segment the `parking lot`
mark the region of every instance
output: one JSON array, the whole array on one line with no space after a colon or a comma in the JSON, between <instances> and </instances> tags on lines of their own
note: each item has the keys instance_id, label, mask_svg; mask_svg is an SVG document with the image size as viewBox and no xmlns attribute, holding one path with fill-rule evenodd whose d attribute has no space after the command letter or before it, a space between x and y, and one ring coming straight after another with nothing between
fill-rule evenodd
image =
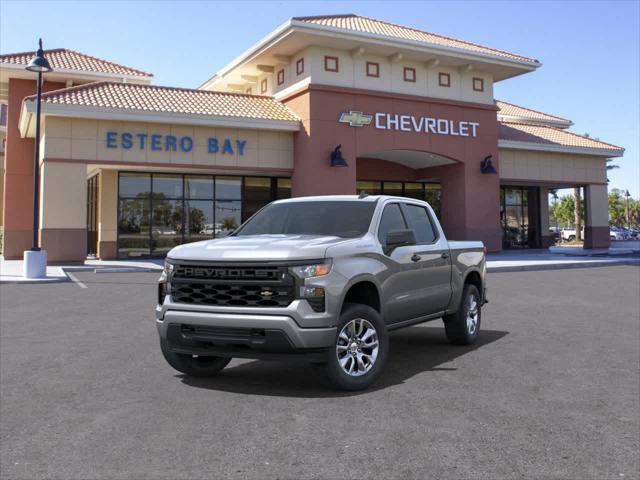
<instances>
[{"instance_id":1,"label":"parking lot","mask_svg":"<svg viewBox=\"0 0 640 480\"><path fill-rule=\"evenodd\" d=\"M161 355L153 321L156 273L75 274L80 283L0 286L1 478L129 479L262 478L594 478L638 478L640 441L640 268L630 266L553 271L498 273L490 275L489 304L484 308L481 341L471 348L448 345L440 321L392 333L389 367L372 390L350 393L326 390L306 365L234 360L220 376L210 379L187 379L171 369Z\"/></svg>"}]
</instances>

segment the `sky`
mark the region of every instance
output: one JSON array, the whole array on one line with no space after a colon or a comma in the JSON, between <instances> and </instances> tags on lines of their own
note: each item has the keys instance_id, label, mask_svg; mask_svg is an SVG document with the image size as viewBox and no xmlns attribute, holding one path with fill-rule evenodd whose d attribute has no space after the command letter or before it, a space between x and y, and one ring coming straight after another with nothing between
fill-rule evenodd
<instances>
[{"instance_id":1,"label":"sky","mask_svg":"<svg viewBox=\"0 0 640 480\"><path fill-rule=\"evenodd\" d=\"M625 156L612 162L621 167L609 172L610 187L629 191L637 199L640 195L640 1L485 1L352 1L292 2L284 1L226 2L204 1L31 1L0 0L0 53L8 53L34 50L41 36L46 48L69 48L154 73L156 84L194 88L292 16L353 13L401 24L536 58L544 65L536 71L495 84L495 97L574 120L572 131L589 135L626 148Z\"/></svg>"}]
</instances>

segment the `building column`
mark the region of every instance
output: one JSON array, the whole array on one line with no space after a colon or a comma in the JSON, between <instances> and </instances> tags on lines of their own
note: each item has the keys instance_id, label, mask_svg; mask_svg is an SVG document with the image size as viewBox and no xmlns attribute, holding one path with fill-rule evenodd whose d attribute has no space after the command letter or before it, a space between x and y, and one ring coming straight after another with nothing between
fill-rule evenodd
<instances>
[{"instance_id":1,"label":"building column","mask_svg":"<svg viewBox=\"0 0 640 480\"><path fill-rule=\"evenodd\" d=\"M82 164L45 162L41 165L40 222L41 247L48 251L48 260L52 262L77 262L86 260L87 249L86 209L87 205L86 166Z\"/></svg>"},{"instance_id":2,"label":"building column","mask_svg":"<svg viewBox=\"0 0 640 480\"><path fill-rule=\"evenodd\" d=\"M540 229L541 248L547 248L554 245L554 237L551 235L549 221L549 189L545 187L539 187L539 207Z\"/></svg>"},{"instance_id":3,"label":"building column","mask_svg":"<svg viewBox=\"0 0 640 480\"><path fill-rule=\"evenodd\" d=\"M118 195L118 172L114 170L102 170L99 175L98 198L98 257L102 260L117 259L117 217Z\"/></svg>"},{"instance_id":4,"label":"building column","mask_svg":"<svg viewBox=\"0 0 640 480\"><path fill-rule=\"evenodd\" d=\"M609 219L608 212L608 196L607 185L588 185L584 188L585 196L585 229L584 248L608 248L610 244Z\"/></svg>"},{"instance_id":5,"label":"building column","mask_svg":"<svg viewBox=\"0 0 640 480\"><path fill-rule=\"evenodd\" d=\"M443 228L448 239L455 240L481 240L489 252L499 252L502 247L502 230L500 224L500 187L498 174L481 174L479 166L472 163L467 164L457 163L458 164L431 168L422 170L425 176L431 176L439 178L441 183L442 201L441 215Z\"/></svg>"}]
</instances>

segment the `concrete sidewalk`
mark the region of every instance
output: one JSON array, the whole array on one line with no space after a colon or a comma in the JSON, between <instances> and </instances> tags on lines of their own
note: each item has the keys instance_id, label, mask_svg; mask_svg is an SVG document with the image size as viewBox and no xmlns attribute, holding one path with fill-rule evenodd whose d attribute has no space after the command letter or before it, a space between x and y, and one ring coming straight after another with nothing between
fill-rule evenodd
<instances>
[{"instance_id":1,"label":"concrete sidewalk","mask_svg":"<svg viewBox=\"0 0 640 480\"><path fill-rule=\"evenodd\" d=\"M504 251L498 254L488 254L487 259L488 272L501 272L547 270L612 266L623 265L640 265L640 255L620 255L598 256L567 255L552 253L546 249L534 250ZM47 266L47 277L43 279L24 279L23 274L23 260L5 260L0 256L0 283L38 283L74 281L73 272L84 271L92 271L96 273L121 273L128 272L161 271L163 266L163 259L125 260L114 260L110 261L94 260L88 260L83 264L55 266Z\"/></svg>"},{"instance_id":2,"label":"concrete sidewalk","mask_svg":"<svg viewBox=\"0 0 640 480\"><path fill-rule=\"evenodd\" d=\"M111 261L93 260L86 260L84 264L76 264L52 266L47 266L47 277L42 279L27 279L23 277L23 260L6 260L0 256L0 283L45 283L73 281L73 272L84 271L92 271L96 273L115 273L128 272L161 271L163 267L163 259L127 260L115 260Z\"/></svg>"}]
</instances>

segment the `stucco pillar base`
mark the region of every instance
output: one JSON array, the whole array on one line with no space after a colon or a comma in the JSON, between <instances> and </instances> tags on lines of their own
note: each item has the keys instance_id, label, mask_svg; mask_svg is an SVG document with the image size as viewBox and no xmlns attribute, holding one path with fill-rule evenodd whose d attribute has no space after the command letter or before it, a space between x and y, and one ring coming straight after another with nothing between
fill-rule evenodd
<instances>
[{"instance_id":1,"label":"stucco pillar base","mask_svg":"<svg viewBox=\"0 0 640 480\"><path fill-rule=\"evenodd\" d=\"M542 235L540 238L541 240L541 247L543 248L547 248L554 245L555 243L554 238L551 236Z\"/></svg>"},{"instance_id":2,"label":"stucco pillar base","mask_svg":"<svg viewBox=\"0 0 640 480\"><path fill-rule=\"evenodd\" d=\"M87 236L86 229L59 229L47 228L41 230L41 242L48 252L50 262L82 262L86 259L87 249Z\"/></svg>"},{"instance_id":3,"label":"stucco pillar base","mask_svg":"<svg viewBox=\"0 0 640 480\"><path fill-rule=\"evenodd\" d=\"M33 230L6 230L5 228L3 239L3 248L2 252L5 259L10 260L23 260L24 252L32 247Z\"/></svg>"},{"instance_id":4,"label":"stucco pillar base","mask_svg":"<svg viewBox=\"0 0 640 480\"><path fill-rule=\"evenodd\" d=\"M118 255L117 254L117 245L115 241L100 241L98 244L98 257L102 260L112 260L117 259Z\"/></svg>"},{"instance_id":5,"label":"stucco pillar base","mask_svg":"<svg viewBox=\"0 0 640 480\"><path fill-rule=\"evenodd\" d=\"M610 244L610 236L609 227L597 226L599 227L586 227L585 230L584 248L588 249L599 248L609 248Z\"/></svg>"}]
</instances>

